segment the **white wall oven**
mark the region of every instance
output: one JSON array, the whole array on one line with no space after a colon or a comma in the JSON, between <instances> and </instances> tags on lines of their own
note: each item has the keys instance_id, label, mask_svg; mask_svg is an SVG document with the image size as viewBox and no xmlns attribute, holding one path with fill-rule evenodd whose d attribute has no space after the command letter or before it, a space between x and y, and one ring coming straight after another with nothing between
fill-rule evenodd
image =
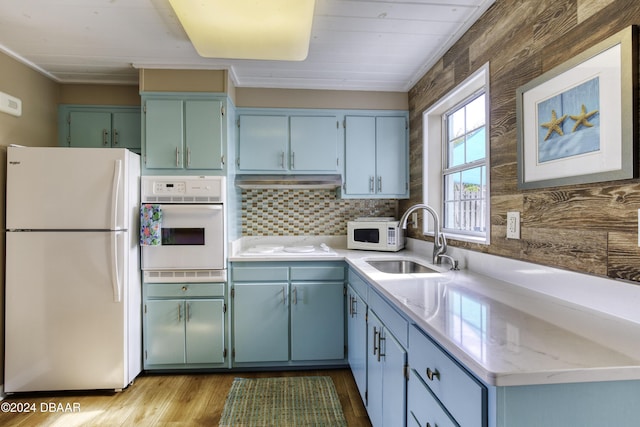
<instances>
[{"instance_id":1,"label":"white wall oven","mask_svg":"<svg viewBox=\"0 0 640 427\"><path fill-rule=\"evenodd\" d=\"M143 276L145 282L199 282L226 281L226 227L225 214L226 184L225 177L211 176L142 176L141 181L141 195L143 209L152 209L159 213L158 227L155 231L156 235L153 244L143 244L141 252Z\"/></svg>"}]
</instances>

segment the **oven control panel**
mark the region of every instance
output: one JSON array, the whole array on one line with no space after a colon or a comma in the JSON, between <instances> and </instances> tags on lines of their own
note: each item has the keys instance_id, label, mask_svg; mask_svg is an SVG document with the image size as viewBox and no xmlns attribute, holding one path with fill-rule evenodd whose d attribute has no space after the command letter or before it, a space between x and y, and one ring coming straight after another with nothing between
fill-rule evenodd
<instances>
[{"instance_id":1,"label":"oven control panel","mask_svg":"<svg viewBox=\"0 0 640 427\"><path fill-rule=\"evenodd\" d=\"M155 182L154 185L153 192L156 194L172 194L170 195L179 194L184 194L186 191L186 187L184 182Z\"/></svg>"},{"instance_id":2,"label":"oven control panel","mask_svg":"<svg viewBox=\"0 0 640 427\"><path fill-rule=\"evenodd\" d=\"M159 202L172 203L224 203L225 195L225 183L226 178L221 176L143 176L141 179L141 201L147 203Z\"/></svg>"}]
</instances>

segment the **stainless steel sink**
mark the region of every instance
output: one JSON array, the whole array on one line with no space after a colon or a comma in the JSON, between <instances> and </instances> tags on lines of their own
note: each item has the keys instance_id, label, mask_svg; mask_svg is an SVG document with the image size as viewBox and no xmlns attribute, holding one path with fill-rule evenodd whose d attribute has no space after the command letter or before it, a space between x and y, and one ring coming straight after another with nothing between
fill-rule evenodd
<instances>
[{"instance_id":1,"label":"stainless steel sink","mask_svg":"<svg viewBox=\"0 0 640 427\"><path fill-rule=\"evenodd\" d=\"M435 270L416 262L409 260L371 260L366 262L378 270L385 273L398 274L430 273L439 273L439 271Z\"/></svg>"}]
</instances>

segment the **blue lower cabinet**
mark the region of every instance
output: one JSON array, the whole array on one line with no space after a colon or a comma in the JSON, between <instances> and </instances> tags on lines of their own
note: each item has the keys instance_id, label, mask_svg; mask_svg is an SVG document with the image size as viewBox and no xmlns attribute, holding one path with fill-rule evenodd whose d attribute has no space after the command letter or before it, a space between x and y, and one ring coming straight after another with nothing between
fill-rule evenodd
<instances>
[{"instance_id":1,"label":"blue lower cabinet","mask_svg":"<svg viewBox=\"0 0 640 427\"><path fill-rule=\"evenodd\" d=\"M183 316L184 310L184 300L153 300L145 303L145 355L144 359L145 365L167 364L186 363L185 352L185 328Z\"/></svg>"},{"instance_id":2,"label":"blue lower cabinet","mask_svg":"<svg viewBox=\"0 0 640 427\"><path fill-rule=\"evenodd\" d=\"M368 322L368 342L367 367L368 371L367 378L368 397L367 402L367 410L373 427L393 427L406 425L406 379L405 374L407 367L407 352L385 326L382 320L377 317L373 311L369 311Z\"/></svg>"},{"instance_id":3,"label":"blue lower cabinet","mask_svg":"<svg viewBox=\"0 0 640 427\"><path fill-rule=\"evenodd\" d=\"M344 282L311 283L293 282L291 292L291 361L334 360L344 359L344 316L343 312Z\"/></svg>"},{"instance_id":4,"label":"blue lower cabinet","mask_svg":"<svg viewBox=\"0 0 640 427\"><path fill-rule=\"evenodd\" d=\"M234 359L235 363L258 362L283 362L289 360L289 326L288 283L235 283L233 292L234 350Z\"/></svg>"},{"instance_id":5,"label":"blue lower cabinet","mask_svg":"<svg viewBox=\"0 0 640 427\"><path fill-rule=\"evenodd\" d=\"M347 346L348 362L361 397L366 406L367 400L367 318L367 306L365 301L355 290L351 285L352 282L350 278L350 283L347 289Z\"/></svg>"},{"instance_id":6,"label":"blue lower cabinet","mask_svg":"<svg viewBox=\"0 0 640 427\"><path fill-rule=\"evenodd\" d=\"M224 341L224 302L221 300L185 300L185 335L186 363L200 364L211 363L219 364L225 362Z\"/></svg>"},{"instance_id":7,"label":"blue lower cabinet","mask_svg":"<svg viewBox=\"0 0 640 427\"><path fill-rule=\"evenodd\" d=\"M224 283L187 283L183 284L169 283L145 283L143 287L144 307L143 305L144 366L146 370L224 367L227 359L225 322L226 304L224 298Z\"/></svg>"},{"instance_id":8,"label":"blue lower cabinet","mask_svg":"<svg viewBox=\"0 0 640 427\"><path fill-rule=\"evenodd\" d=\"M258 366L267 367L290 366L345 365L345 321L344 310L345 268L343 263L322 262L247 262L232 264L232 282L231 289L233 321L232 328L233 352L233 365L239 367Z\"/></svg>"}]
</instances>

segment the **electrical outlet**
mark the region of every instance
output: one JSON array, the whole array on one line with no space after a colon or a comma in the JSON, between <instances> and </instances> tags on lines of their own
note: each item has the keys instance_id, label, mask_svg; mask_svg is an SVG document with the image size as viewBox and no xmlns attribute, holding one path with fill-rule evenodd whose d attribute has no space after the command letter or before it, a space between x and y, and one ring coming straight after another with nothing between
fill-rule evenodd
<instances>
[{"instance_id":1,"label":"electrical outlet","mask_svg":"<svg viewBox=\"0 0 640 427\"><path fill-rule=\"evenodd\" d=\"M415 211L412 215L412 220L411 218L412 224L412 228L417 228L418 226L418 213L416 212ZM640 214L640 209L639 211L639 216Z\"/></svg>"},{"instance_id":2,"label":"electrical outlet","mask_svg":"<svg viewBox=\"0 0 640 427\"><path fill-rule=\"evenodd\" d=\"M507 227L506 238L511 239L520 239L520 212L507 212Z\"/></svg>"},{"instance_id":3,"label":"electrical outlet","mask_svg":"<svg viewBox=\"0 0 640 427\"><path fill-rule=\"evenodd\" d=\"M638 209L638 245L640 248L640 209Z\"/></svg>"}]
</instances>

